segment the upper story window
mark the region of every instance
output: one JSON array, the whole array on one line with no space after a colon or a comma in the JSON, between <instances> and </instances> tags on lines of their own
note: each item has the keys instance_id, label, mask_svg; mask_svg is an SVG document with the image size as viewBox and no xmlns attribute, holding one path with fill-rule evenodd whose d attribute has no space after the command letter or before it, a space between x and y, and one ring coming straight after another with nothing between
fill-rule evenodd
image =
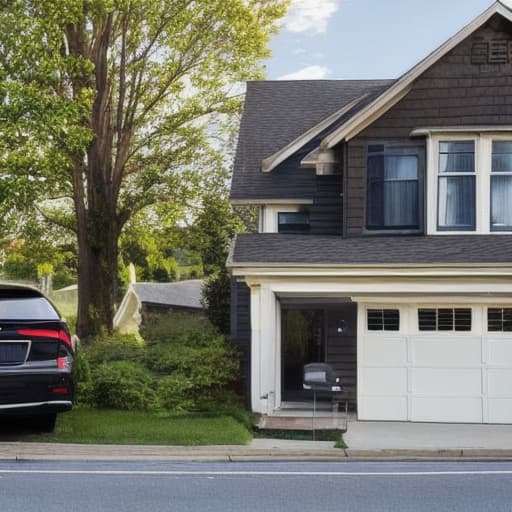
<instances>
[{"instance_id":1,"label":"upper story window","mask_svg":"<svg viewBox=\"0 0 512 512\"><path fill-rule=\"evenodd\" d=\"M508 230L512 230L512 141L492 141L492 148L491 187L491 231Z\"/></svg>"},{"instance_id":2,"label":"upper story window","mask_svg":"<svg viewBox=\"0 0 512 512\"><path fill-rule=\"evenodd\" d=\"M370 144L368 148L367 163L367 230L402 230L420 231L422 222L422 167L421 148L414 146L404 146L377 144Z\"/></svg>"},{"instance_id":3,"label":"upper story window","mask_svg":"<svg viewBox=\"0 0 512 512\"><path fill-rule=\"evenodd\" d=\"M475 230L475 152L474 141L439 142L438 189L438 229L443 230Z\"/></svg>"},{"instance_id":4,"label":"upper story window","mask_svg":"<svg viewBox=\"0 0 512 512\"><path fill-rule=\"evenodd\" d=\"M512 231L512 134L486 132L473 135L433 135L430 141L427 197L429 201L427 216L428 220L427 233L488 233L502 231Z\"/></svg>"},{"instance_id":5,"label":"upper story window","mask_svg":"<svg viewBox=\"0 0 512 512\"><path fill-rule=\"evenodd\" d=\"M310 229L309 214L307 211L301 211L297 212L278 212L278 233L309 233Z\"/></svg>"}]
</instances>

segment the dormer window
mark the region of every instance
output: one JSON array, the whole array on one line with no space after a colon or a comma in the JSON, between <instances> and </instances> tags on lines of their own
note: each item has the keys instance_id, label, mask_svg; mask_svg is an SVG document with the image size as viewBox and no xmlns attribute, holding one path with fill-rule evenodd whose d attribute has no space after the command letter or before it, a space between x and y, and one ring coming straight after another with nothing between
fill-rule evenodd
<instances>
[{"instance_id":1,"label":"dormer window","mask_svg":"<svg viewBox=\"0 0 512 512\"><path fill-rule=\"evenodd\" d=\"M367 163L367 230L410 231L416 232L421 229L422 219L422 171L423 165L422 148L417 146L371 144L368 146Z\"/></svg>"},{"instance_id":2,"label":"dormer window","mask_svg":"<svg viewBox=\"0 0 512 512\"><path fill-rule=\"evenodd\" d=\"M309 233L310 229L309 214L307 211L301 211L297 212L278 212L278 233L290 233L301 234Z\"/></svg>"}]
</instances>

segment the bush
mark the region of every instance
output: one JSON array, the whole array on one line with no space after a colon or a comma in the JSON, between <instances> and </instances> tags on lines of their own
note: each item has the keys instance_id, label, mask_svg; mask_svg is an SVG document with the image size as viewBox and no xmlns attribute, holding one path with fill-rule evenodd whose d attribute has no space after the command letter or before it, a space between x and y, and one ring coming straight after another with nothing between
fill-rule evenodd
<instances>
[{"instance_id":1,"label":"bush","mask_svg":"<svg viewBox=\"0 0 512 512\"><path fill-rule=\"evenodd\" d=\"M147 345L146 366L163 377L166 382L159 390L160 403L167 404L165 408L197 411L205 410L205 404L215 401L216 394L237 379L239 370L238 358L233 348L224 336L220 335L204 317L183 313L173 315L163 319L158 324L150 324L144 331Z\"/></svg>"},{"instance_id":2,"label":"bush","mask_svg":"<svg viewBox=\"0 0 512 512\"><path fill-rule=\"evenodd\" d=\"M75 391L75 404L80 405L91 404L92 400L92 374L89 362L81 347L77 347L75 351L73 365L73 376Z\"/></svg>"},{"instance_id":3,"label":"bush","mask_svg":"<svg viewBox=\"0 0 512 512\"><path fill-rule=\"evenodd\" d=\"M111 335L98 336L89 340L83 347L92 366L96 366L106 362L119 361L129 361L139 363L143 361L146 349L144 341L138 335L115 333Z\"/></svg>"},{"instance_id":4,"label":"bush","mask_svg":"<svg viewBox=\"0 0 512 512\"><path fill-rule=\"evenodd\" d=\"M148 410L154 408L156 404L155 379L152 373L140 364L126 361L116 361L111 363L103 363L93 371L92 400L95 405L100 408L108 408L126 410Z\"/></svg>"},{"instance_id":5,"label":"bush","mask_svg":"<svg viewBox=\"0 0 512 512\"><path fill-rule=\"evenodd\" d=\"M206 313L208 318L215 327L222 333L226 335L230 335L230 319L231 281L226 269L222 270L209 276L205 281L202 290L202 299L203 303L206 308Z\"/></svg>"}]
</instances>

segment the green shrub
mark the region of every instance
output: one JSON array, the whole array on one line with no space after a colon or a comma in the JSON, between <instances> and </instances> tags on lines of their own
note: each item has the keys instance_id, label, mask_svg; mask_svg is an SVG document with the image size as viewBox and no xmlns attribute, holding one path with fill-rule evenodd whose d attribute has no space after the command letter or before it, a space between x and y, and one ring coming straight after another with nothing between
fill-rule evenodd
<instances>
[{"instance_id":1,"label":"green shrub","mask_svg":"<svg viewBox=\"0 0 512 512\"><path fill-rule=\"evenodd\" d=\"M75 390L75 404L80 405L91 404L92 400L92 375L90 366L87 358L81 347L77 347L75 351L73 365L73 378Z\"/></svg>"},{"instance_id":2,"label":"green shrub","mask_svg":"<svg viewBox=\"0 0 512 512\"><path fill-rule=\"evenodd\" d=\"M126 410L148 410L154 408L156 404L155 379L151 372L141 365L136 363L125 361L116 361L109 363L101 363L93 372L92 398L95 405L100 408L108 408Z\"/></svg>"},{"instance_id":3,"label":"green shrub","mask_svg":"<svg viewBox=\"0 0 512 512\"><path fill-rule=\"evenodd\" d=\"M207 319L201 316L182 313L163 318L157 323L150 323L144 330L147 347L145 363L148 368L161 376L166 383L159 390L160 402L166 409L204 411L207 404L215 404L218 392L237 379L239 370L239 361L234 349L224 336L220 335Z\"/></svg>"},{"instance_id":4,"label":"green shrub","mask_svg":"<svg viewBox=\"0 0 512 512\"><path fill-rule=\"evenodd\" d=\"M83 347L92 366L97 366L102 363L117 361L121 361L142 362L144 358L146 349L144 341L138 335L115 333L111 335L98 336L89 340Z\"/></svg>"},{"instance_id":5,"label":"green shrub","mask_svg":"<svg viewBox=\"0 0 512 512\"><path fill-rule=\"evenodd\" d=\"M164 377L159 380L157 389L158 403L159 407L174 412L182 412L194 410L195 405L194 401L190 394L191 389L193 386L190 380L177 372L175 374Z\"/></svg>"},{"instance_id":6,"label":"green shrub","mask_svg":"<svg viewBox=\"0 0 512 512\"><path fill-rule=\"evenodd\" d=\"M219 271L209 276L205 281L202 290L202 300L206 308L206 312L207 316L213 325L223 334L229 335L230 331L230 311L231 289L231 280L227 270L224 268Z\"/></svg>"}]
</instances>

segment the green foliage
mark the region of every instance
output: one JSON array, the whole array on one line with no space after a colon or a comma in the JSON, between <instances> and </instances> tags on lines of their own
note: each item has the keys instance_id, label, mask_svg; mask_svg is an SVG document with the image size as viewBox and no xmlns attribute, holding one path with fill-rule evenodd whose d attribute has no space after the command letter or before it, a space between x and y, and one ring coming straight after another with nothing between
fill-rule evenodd
<instances>
[{"instance_id":1,"label":"green foliage","mask_svg":"<svg viewBox=\"0 0 512 512\"><path fill-rule=\"evenodd\" d=\"M159 408L176 412L197 411L211 411L219 401L225 401L224 389L238 377L238 362L235 352L224 337L219 334L206 318L196 315L182 313L162 318L156 315L150 318L149 324L144 330L145 342L133 336L117 334L110 336L97 337L82 350L93 369L91 392L82 394L84 401L98 406L124 409ZM148 392L146 399L141 396ZM84 385L86 392L90 388Z\"/></svg>"},{"instance_id":2,"label":"green foliage","mask_svg":"<svg viewBox=\"0 0 512 512\"><path fill-rule=\"evenodd\" d=\"M89 361L95 367L101 364L116 361L128 361L136 363L140 363L144 360L146 352L146 347L144 341L137 336L129 334L113 333L115 334L99 336L90 339L83 349L86 353Z\"/></svg>"},{"instance_id":3,"label":"green foliage","mask_svg":"<svg viewBox=\"0 0 512 512\"><path fill-rule=\"evenodd\" d=\"M108 363L103 363L93 370L92 401L98 408L109 408L125 410L148 410L154 408L156 402L155 379L152 373L141 364L125 361L116 361Z\"/></svg>"},{"instance_id":4,"label":"green foliage","mask_svg":"<svg viewBox=\"0 0 512 512\"><path fill-rule=\"evenodd\" d=\"M232 94L232 84L262 77L261 60L269 55L267 45L288 5L289 0L179 0L155 1L11 0L0 4L0 162L4 179L0 180L0 214L7 218L13 208L40 202L41 198L67 201L71 208L42 213L57 225L73 230L80 240L81 254L100 290L91 292L84 287L79 297L79 334L94 334L112 328L113 306L108 299L115 295L117 280L117 243L123 227L134 215L158 204L186 204L196 199L201 188L197 169L209 169L223 160L217 133L212 134L212 128L221 126L240 111L242 96ZM172 277L167 254L163 262L151 262L159 279ZM209 261L220 261L215 246L209 246L205 253Z\"/></svg>"},{"instance_id":5,"label":"green foliage","mask_svg":"<svg viewBox=\"0 0 512 512\"><path fill-rule=\"evenodd\" d=\"M227 270L224 268L219 271L209 276L205 281L202 290L202 296L203 302L206 308L206 314L211 323L222 333L226 335L230 335L230 306L231 280Z\"/></svg>"},{"instance_id":6,"label":"green foliage","mask_svg":"<svg viewBox=\"0 0 512 512\"><path fill-rule=\"evenodd\" d=\"M89 361L80 346L78 346L75 351L73 365L73 375L75 390L75 405L88 404L92 403L92 374Z\"/></svg>"},{"instance_id":7,"label":"green foliage","mask_svg":"<svg viewBox=\"0 0 512 512\"><path fill-rule=\"evenodd\" d=\"M8 256L5 261L3 267L3 272L5 276L11 279L28 280L37 280L37 266L33 261L28 259L21 254L16 254L16 253Z\"/></svg>"},{"instance_id":8,"label":"green foliage","mask_svg":"<svg viewBox=\"0 0 512 512\"><path fill-rule=\"evenodd\" d=\"M37 275L39 278L47 276L50 276L54 274L54 268L52 264L48 262L44 262L37 265Z\"/></svg>"}]
</instances>

